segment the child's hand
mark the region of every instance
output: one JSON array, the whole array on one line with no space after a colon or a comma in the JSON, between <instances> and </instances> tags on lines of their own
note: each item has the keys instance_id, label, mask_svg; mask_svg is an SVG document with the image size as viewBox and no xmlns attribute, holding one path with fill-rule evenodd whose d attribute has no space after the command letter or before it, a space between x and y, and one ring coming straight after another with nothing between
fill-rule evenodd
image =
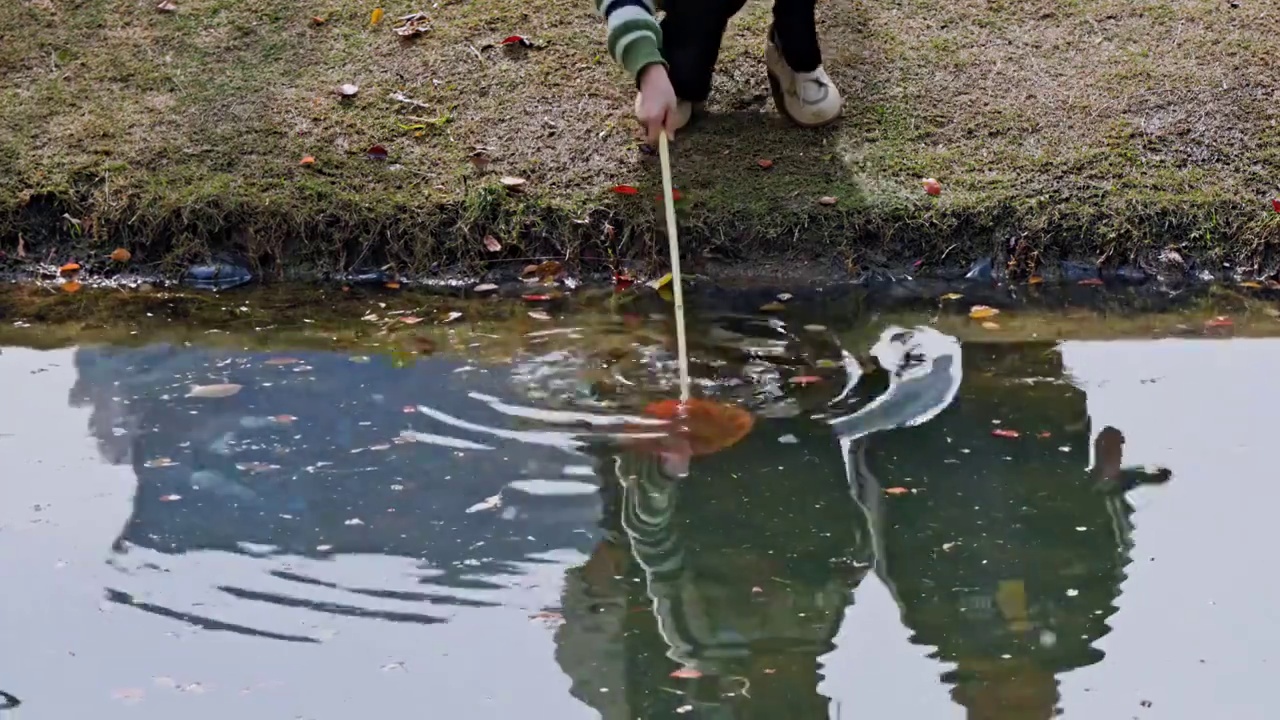
<instances>
[{"instance_id":1,"label":"child's hand","mask_svg":"<svg viewBox=\"0 0 1280 720\"><path fill-rule=\"evenodd\" d=\"M674 124L678 100L671 84L666 67L660 64L651 64L642 70L639 81L640 101L638 108L638 119L646 130L650 144L656 147L660 133L665 129L670 140L674 138Z\"/></svg>"}]
</instances>

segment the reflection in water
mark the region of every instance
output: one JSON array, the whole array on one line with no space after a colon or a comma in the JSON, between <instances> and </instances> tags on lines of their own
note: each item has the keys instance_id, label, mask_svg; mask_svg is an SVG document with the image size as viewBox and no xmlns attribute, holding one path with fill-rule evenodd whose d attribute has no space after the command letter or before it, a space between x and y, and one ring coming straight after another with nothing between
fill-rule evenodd
<instances>
[{"instance_id":1,"label":"reflection in water","mask_svg":"<svg viewBox=\"0 0 1280 720\"><path fill-rule=\"evenodd\" d=\"M509 366L483 366L428 357L408 368L329 353L290 359L173 347L80 349L72 403L91 406L91 429L107 461L131 466L139 481L131 515L113 549L121 585L105 589L107 600L203 629L306 644L325 640L313 624L278 626L252 608L423 626L447 622L457 609L501 605L505 588L552 550L578 550L587 560L566 575L554 658L571 680L571 693L605 717L826 718L833 703L819 691L823 665L858 586L871 572L891 590L913 639L949 668L942 677L970 718L1040 719L1057 710L1057 675L1102 659L1094 643L1107 632L1128 558L1131 513L1123 493L1139 484L1165 482L1170 473L1125 467L1120 430L1105 427L1093 438L1082 392L1065 382L1057 352L1050 346L960 345L930 328L889 328L866 353L847 351L825 330L792 334L779 320L721 317L696 320L693 369L702 397L748 409L757 417L748 435L722 450L673 463L664 445L632 440L664 436L668 425L640 415L646 402L671 394L677 372L666 338L634 338L596 353L577 346L574 333L537 332ZM213 554L251 562L262 584L201 575L205 592L183 600L166 591L193 583L174 562ZM245 385L233 398L187 398L188 386L231 381ZM350 568L377 559L377 581Z\"/></svg>"}]
</instances>

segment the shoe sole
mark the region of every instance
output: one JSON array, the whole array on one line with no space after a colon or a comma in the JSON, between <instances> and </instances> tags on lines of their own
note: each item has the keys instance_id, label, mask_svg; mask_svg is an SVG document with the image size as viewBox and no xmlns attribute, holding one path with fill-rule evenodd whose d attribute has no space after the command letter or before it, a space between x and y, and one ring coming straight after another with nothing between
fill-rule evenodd
<instances>
[{"instance_id":1,"label":"shoe sole","mask_svg":"<svg viewBox=\"0 0 1280 720\"><path fill-rule=\"evenodd\" d=\"M806 123L799 120L788 112L785 102L785 96L779 78L772 70L766 70L773 100L778 111L794 124L804 128L818 128L827 126L838 120L842 113L843 109L830 119L816 123Z\"/></svg>"}]
</instances>

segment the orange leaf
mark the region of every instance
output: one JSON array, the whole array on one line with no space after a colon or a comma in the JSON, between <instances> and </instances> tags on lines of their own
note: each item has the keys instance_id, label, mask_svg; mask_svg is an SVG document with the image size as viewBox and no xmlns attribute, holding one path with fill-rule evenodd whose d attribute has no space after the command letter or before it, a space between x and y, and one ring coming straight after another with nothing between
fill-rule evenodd
<instances>
[{"instance_id":1,"label":"orange leaf","mask_svg":"<svg viewBox=\"0 0 1280 720\"><path fill-rule=\"evenodd\" d=\"M891 495L897 495L909 493L911 491L907 488L898 486L899 487L889 487L884 490L885 493Z\"/></svg>"},{"instance_id":2,"label":"orange leaf","mask_svg":"<svg viewBox=\"0 0 1280 720\"><path fill-rule=\"evenodd\" d=\"M327 19L323 17L319 16L313 16L311 19L312 24L317 25L321 25L326 23Z\"/></svg>"},{"instance_id":3,"label":"orange leaf","mask_svg":"<svg viewBox=\"0 0 1280 720\"><path fill-rule=\"evenodd\" d=\"M81 269L81 265L74 262L70 262L60 267L59 273L63 275L79 272Z\"/></svg>"},{"instance_id":4,"label":"orange leaf","mask_svg":"<svg viewBox=\"0 0 1280 720\"><path fill-rule=\"evenodd\" d=\"M1039 276L1031 276L1027 281L1029 285L1033 285L1042 284L1045 280Z\"/></svg>"},{"instance_id":5,"label":"orange leaf","mask_svg":"<svg viewBox=\"0 0 1280 720\"><path fill-rule=\"evenodd\" d=\"M975 319L985 319L993 317L1001 312L997 309L989 306L981 305L973 305L969 312L969 317Z\"/></svg>"},{"instance_id":6,"label":"orange leaf","mask_svg":"<svg viewBox=\"0 0 1280 720\"><path fill-rule=\"evenodd\" d=\"M766 170L772 168L774 164L773 160L767 159L757 159L757 165L761 168Z\"/></svg>"},{"instance_id":7,"label":"orange leaf","mask_svg":"<svg viewBox=\"0 0 1280 720\"><path fill-rule=\"evenodd\" d=\"M124 248L118 248L109 255L111 260L120 263L128 263L132 256L130 251Z\"/></svg>"},{"instance_id":8,"label":"orange leaf","mask_svg":"<svg viewBox=\"0 0 1280 720\"><path fill-rule=\"evenodd\" d=\"M1218 316L1205 322L1205 327L1210 328L1231 327L1234 323L1229 317L1223 316Z\"/></svg>"},{"instance_id":9,"label":"orange leaf","mask_svg":"<svg viewBox=\"0 0 1280 720\"><path fill-rule=\"evenodd\" d=\"M310 166L316 163L315 157L308 155L301 159L299 164L303 166Z\"/></svg>"},{"instance_id":10,"label":"orange leaf","mask_svg":"<svg viewBox=\"0 0 1280 720\"><path fill-rule=\"evenodd\" d=\"M1020 437L1020 433L1015 430L1000 428L992 429L992 435L997 437L1006 438L1016 438Z\"/></svg>"},{"instance_id":11,"label":"orange leaf","mask_svg":"<svg viewBox=\"0 0 1280 720\"><path fill-rule=\"evenodd\" d=\"M79 291L82 287L81 283L73 281L70 281L65 283L61 286L63 291L67 293L74 293Z\"/></svg>"},{"instance_id":12,"label":"orange leaf","mask_svg":"<svg viewBox=\"0 0 1280 720\"><path fill-rule=\"evenodd\" d=\"M935 178L925 178L922 182L925 192L932 196L939 196L942 191L942 186Z\"/></svg>"},{"instance_id":13,"label":"orange leaf","mask_svg":"<svg viewBox=\"0 0 1280 720\"><path fill-rule=\"evenodd\" d=\"M626 195L634 195L638 193L638 189L629 185L616 185L611 188L611 191L617 194Z\"/></svg>"},{"instance_id":14,"label":"orange leaf","mask_svg":"<svg viewBox=\"0 0 1280 720\"><path fill-rule=\"evenodd\" d=\"M1100 286L1104 284L1104 281L1099 278L1086 278L1078 282L1079 285L1088 286Z\"/></svg>"},{"instance_id":15,"label":"orange leaf","mask_svg":"<svg viewBox=\"0 0 1280 720\"><path fill-rule=\"evenodd\" d=\"M821 382L823 378L819 376L809 375L802 375L790 378L789 382L793 384L802 385L806 385Z\"/></svg>"},{"instance_id":16,"label":"orange leaf","mask_svg":"<svg viewBox=\"0 0 1280 720\"><path fill-rule=\"evenodd\" d=\"M384 287L391 289L398 289L402 286L399 282L395 281L391 281L384 283Z\"/></svg>"},{"instance_id":17,"label":"orange leaf","mask_svg":"<svg viewBox=\"0 0 1280 720\"><path fill-rule=\"evenodd\" d=\"M684 667L676 670L670 673L669 677L679 679L696 679L702 677L702 673L696 669Z\"/></svg>"}]
</instances>

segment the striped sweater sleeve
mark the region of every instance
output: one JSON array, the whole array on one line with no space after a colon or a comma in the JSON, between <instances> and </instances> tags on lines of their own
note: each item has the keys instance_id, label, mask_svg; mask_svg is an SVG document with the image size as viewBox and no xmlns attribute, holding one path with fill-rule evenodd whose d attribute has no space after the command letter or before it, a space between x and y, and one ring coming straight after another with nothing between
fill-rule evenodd
<instances>
[{"instance_id":1,"label":"striped sweater sleeve","mask_svg":"<svg viewBox=\"0 0 1280 720\"><path fill-rule=\"evenodd\" d=\"M607 26L607 43L610 54L626 71L633 79L646 67L655 63L665 64L660 51L662 38L660 26L655 18L653 0L595 0L598 12L605 18Z\"/></svg>"}]
</instances>

